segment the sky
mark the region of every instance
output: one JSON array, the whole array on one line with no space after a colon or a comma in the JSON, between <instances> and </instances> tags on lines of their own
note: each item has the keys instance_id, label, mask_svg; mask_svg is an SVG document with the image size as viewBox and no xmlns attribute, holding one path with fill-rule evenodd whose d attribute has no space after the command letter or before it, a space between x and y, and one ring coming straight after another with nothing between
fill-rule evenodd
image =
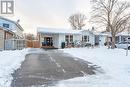
<instances>
[{"instance_id":1,"label":"sky","mask_svg":"<svg viewBox=\"0 0 130 87\"><path fill-rule=\"evenodd\" d=\"M11 19L15 21L18 21L16 20L20 19L20 23L23 28L24 28L24 32L29 33L37 34L36 33L37 27L42 27L59 28L64 28L68 29L71 28L70 23L68 21L69 16L76 13L82 13L86 15L87 19L85 28L89 28L92 27L88 21L90 18L91 5L90 0L15 0L15 12L13 16L9 17Z\"/></svg>"},{"instance_id":2,"label":"sky","mask_svg":"<svg viewBox=\"0 0 130 87\"><path fill-rule=\"evenodd\" d=\"M76 13L82 13L86 15L87 19L88 20L89 20L90 4L89 0L15 0L15 12L13 16L7 18L17 21L19 18L20 20L20 22L19 22L24 29L24 32L28 33L32 33L36 34L37 27L42 27L59 28L64 28L68 29L71 28L70 23L68 21L69 16ZM89 25L87 21L86 22L86 26Z\"/></svg>"}]
</instances>

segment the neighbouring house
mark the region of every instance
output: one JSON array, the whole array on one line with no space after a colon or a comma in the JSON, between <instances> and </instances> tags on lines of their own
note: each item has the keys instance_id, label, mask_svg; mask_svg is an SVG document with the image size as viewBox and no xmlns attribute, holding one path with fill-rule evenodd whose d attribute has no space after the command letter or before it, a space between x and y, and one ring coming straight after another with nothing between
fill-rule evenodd
<instances>
[{"instance_id":1,"label":"neighbouring house","mask_svg":"<svg viewBox=\"0 0 130 87\"><path fill-rule=\"evenodd\" d=\"M88 30L76 30L66 29L62 29L46 28L37 28L38 37L39 37L40 46L44 48L53 48L51 47L57 48L61 48L62 43L64 42L66 47L68 47L73 46L71 45L78 43L76 42L87 43L93 45L95 44L95 35L93 34L94 33Z\"/></svg>"},{"instance_id":2,"label":"neighbouring house","mask_svg":"<svg viewBox=\"0 0 130 87\"><path fill-rule=\"evenodd\" d=\"M101 46L105 46L103 45L108 42L112 42L112 38L110 33L108 32L101 32L94 34L100 39L96 39L98 44ZM116 35L115 41L117 45L118 43L123 42L127 42L127 39L129 43L130 41L130 34L129 36L128 32L124 32L126 31L119 33Z\"/></svg>"},{"instance_id":3,"label":"neighbouring house","mask_svg":"<svg viewBox=\"0 0 130 87\"><path fill-rule=\"evenodd\" d=\"M81 30L80 33L81 31L82 41L83 42L86 44L86 42L89 46L89 44L94 46L95 44L95 35L93 31L87 30Z\"/></svg>"},{"instance_id":4,"label":"neighbouring house","mask_svg":"<svg viewBox=\"0 0 130 87\"><path fill-rule=\"evenodd\" d=\"M21 49L25 46L23 44L25 43L23 35L23 29L18 22L16 22L6 18L0 16L0 50L10 50Z\"/></svg>"},{"instance_id":5,"label":"neighbouring house","mask_svg":"<svg viewBox=\"0 0 130 87\"><path fill-rule=\"evenodd\" d=\"M127 42L127 39L129 43L130 41L130 34L127 33L129 32L122 32L118 34L117 33L116 39L116 43L125 42Z\"/></svg>"}]
</instances>

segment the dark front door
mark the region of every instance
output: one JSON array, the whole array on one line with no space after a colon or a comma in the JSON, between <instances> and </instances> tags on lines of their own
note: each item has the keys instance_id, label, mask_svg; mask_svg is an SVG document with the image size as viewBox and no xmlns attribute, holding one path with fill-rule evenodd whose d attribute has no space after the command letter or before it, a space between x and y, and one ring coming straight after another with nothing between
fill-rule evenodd
<instances>
[{"instance_id":1,"label":"dark front door","mask_svg":"<svg viewBox=\"0 0 130 87\"><path fill-rule=\"evenodd\" d=\"M52 37L46 37L44 38L44 42L43 46L53 46L53 44Z\"/></svg>"}]
</instances>

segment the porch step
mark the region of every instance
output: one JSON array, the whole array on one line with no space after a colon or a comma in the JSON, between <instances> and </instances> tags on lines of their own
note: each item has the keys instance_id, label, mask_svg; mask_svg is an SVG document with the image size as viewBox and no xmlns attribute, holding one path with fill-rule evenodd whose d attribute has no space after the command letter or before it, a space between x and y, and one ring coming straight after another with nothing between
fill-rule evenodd
<instances>
[{"instance_id":1,"label":"porch step","mask_svg":"<svg viewBox=\"0 0 130 87\"><path fill-rule=\"evenodd\" d=\"M48 49L54 49L56 47L52 46L41 46L41 48Z\"/></svg>"}]
</instances>

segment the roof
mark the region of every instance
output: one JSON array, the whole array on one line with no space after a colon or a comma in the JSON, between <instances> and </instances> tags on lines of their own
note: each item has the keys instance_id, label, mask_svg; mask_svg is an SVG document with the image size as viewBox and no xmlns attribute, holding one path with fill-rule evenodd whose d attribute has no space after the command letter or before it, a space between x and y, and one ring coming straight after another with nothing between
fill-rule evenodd
<instances>
[{"instance_id":1,"label":"roof","mask_svg":"<svg viewBox=\"0 0 130 87\"><path fill-rule=\"evenodd\" d=\"M0 19L6 20L13 23L22 31L24 31L24 30L19 23L6 18L0 16Z\"/></svg>"},{"instance_id":2,"label":"roof","mask_svg":"<svg viewBox=\"0 0 130 87\"><path fill-rule=\"evenodd\" d=\"M123 32L116 34L119 35L120 37L120 35L124 36L128 36L128 32Z\"/></svg>"},{"instance_id":3,"label":"roof","mask_svg":"<svg viewBox=\"0 0 130 87\"><path fill-rule=\"evenodd\" d=\"M81 34L81 30L77 30L67 29L63 29L49 28L45 28L39 27L38 29L37 27L37 32L42 33L48 33L61 34Z\"/></svg>"}]
</instances>

